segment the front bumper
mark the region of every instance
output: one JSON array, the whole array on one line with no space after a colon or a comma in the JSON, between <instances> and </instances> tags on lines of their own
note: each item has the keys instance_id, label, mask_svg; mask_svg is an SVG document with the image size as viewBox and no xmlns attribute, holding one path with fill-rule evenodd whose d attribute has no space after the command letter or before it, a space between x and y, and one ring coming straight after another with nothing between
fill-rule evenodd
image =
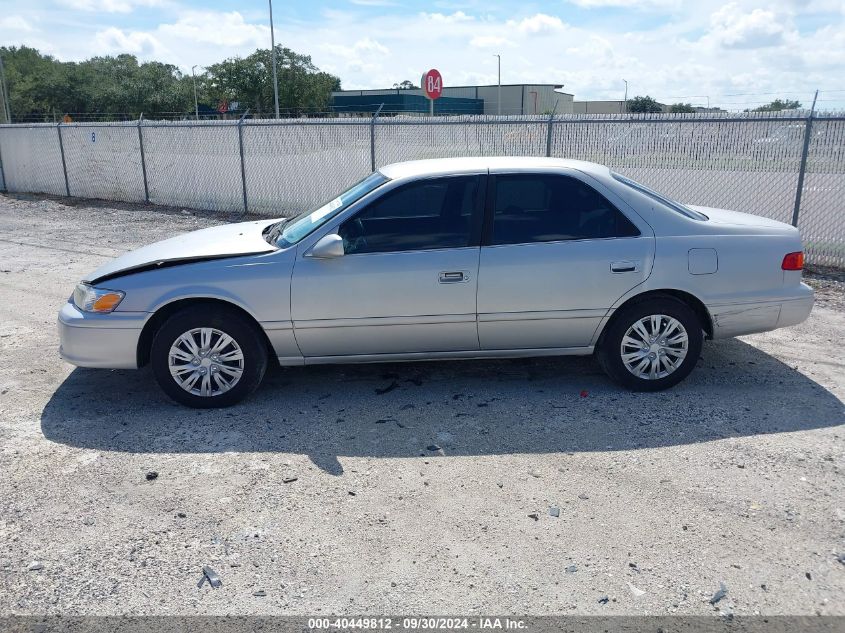
<instances>
[{"instance_id":1,"label":"front bumper","mask_svg":"<svg viewBox=\"0 0 845 633\"><path fill-rule=\"evenodd\" d=\"M150 314L143 312L116 312L105 314L94 314L80 311L71 301L64 305L59 314L58 325L60 344L59 354L66 362L82 367L125 369L137 368L137 348L142 329Z\"/></svg>"}]
</instances>

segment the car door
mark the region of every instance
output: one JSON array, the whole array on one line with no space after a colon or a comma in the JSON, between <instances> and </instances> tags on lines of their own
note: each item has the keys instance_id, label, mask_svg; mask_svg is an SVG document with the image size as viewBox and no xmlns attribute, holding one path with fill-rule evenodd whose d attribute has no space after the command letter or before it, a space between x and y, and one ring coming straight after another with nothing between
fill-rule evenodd
<instances>
[{"instance_id":1,"label":"car door","mask_svg":"<svg viewBox=\"0 0 845 633\"><path fill-rule=\"evenodd\" d=\"M627 215L608 199L612 192L575 170L563 170L553 173L491 173L488 185L487 217L480 257L478 296L479 337L481 350L585 347L589 345L601 320L619 297L646 279L651 270L654 251L654 234L646 223L632 212Z\"/></svg>"},{"instance_id":2,"label":"car door","mask_svg":"<svg viewBox=\"0 0 845 633\"><path fill-rule=\"evenodd\" d=\"M423 179L396 186L326 233L336 232L343 239L344 255L324 260L310 256L307 248L297 254L291 285L292 314L295 336L305 358L387 354L410 355L419 353L477 350L476 299L477 277L485 176L478 174Z\"/></svg>"}]
</instances>

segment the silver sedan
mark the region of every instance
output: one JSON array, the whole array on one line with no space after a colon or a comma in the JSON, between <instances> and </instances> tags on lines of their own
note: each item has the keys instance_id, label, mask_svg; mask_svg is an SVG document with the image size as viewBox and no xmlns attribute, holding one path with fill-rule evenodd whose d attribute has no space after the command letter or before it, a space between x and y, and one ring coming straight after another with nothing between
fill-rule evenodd
<instances>
[{"instance_id":1,"label":"silver sedan","mask_svg":"<svg viewBox=\"0 0 845 633\"><path fill-rule=\"evenodd\" d=\"M580 161L526 158L462 158L399 163L380 169L317 209L287 220L265 220L213 227L152 244L106 263L81 282L58 316L62 358L84 367L135 368L150 363L159 385L174 400L193 407L229 406L256 390L271 358L284 365L595 354L608 376L629 389L652 391L674 386L693 370L705 339L730 337L794 325L809 317L814 292L801 281L803 257L799 231L783 223L738 212L682 205L599 165Z\"/></svg>"}]
</instances>

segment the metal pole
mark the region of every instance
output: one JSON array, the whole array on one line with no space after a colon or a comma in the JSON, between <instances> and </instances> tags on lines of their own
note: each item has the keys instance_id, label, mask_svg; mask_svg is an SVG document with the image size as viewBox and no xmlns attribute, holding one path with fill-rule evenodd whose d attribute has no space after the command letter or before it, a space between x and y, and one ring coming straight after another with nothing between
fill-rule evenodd
<instances>
[{"instance_id":1,"label":"metal pole","mask_svg":"<svg viewBox=\"0 0 845 633\"><path fill-rule=\"evenodd\" d=\"M501 54L493 54L497 57L498 71L498 80L497 103L497 113L500 117L501 115Z\"/></svg>"},{"instance_id":2,"label":"metal pole","mask_svg":"<svg viewBox=\"0 0 845 633\"><path fill-rule=\"evenodd\" d=\"M372 117L370 125L371 139L371 171L375 172L376 168L375 145L375 128L376 120L384 105L383 103L382 103Z\"/></svg>"},{"instance_id":3,"label":"metal pole","mask_svg":"<svg viewBox=\"0 0 845 633\"><path fill-rule=\"evenodd\" d=\"M5 71L2 59L0 56L0 97L2 97L3 105L3 112L6 123L12 123L10 99L10 95L6 81Z\"/></svg>"},{"instance_id":4,"label":"metal pole","mask_svg":"<svg viewBox=\"0 0 845 633\"><path fill-rule=\"evenodd\" d=\"M149 196L147 174L145 162L145 157L142 132L143 112L140 115L138 122L138 135L141 164L145 198L145 202L149 204Z\"/></svg>"},{"instance_id":5,"label":"metal pole","mask_svg":"<svg viewBox=\"0 0 845 633\"><path fill-rule=\"evenodd\" d=\"M194 65L191 69L192 70L193 84L194 97L195 105L195 116L196 120L199 120L198 111L197 86L196 88L196 78L194 69L198 66Z\"/></svg>"},{"instance_id":6,"label":"metal pole","mask_svg":"<svg viewBox=\"0 0 845 633\"><path fill-rule=\"evenodd\" d=\"M61 122L56 125L57 129L60 151L63 170L66 188L66 195L70 198L69 188L69 184L66 163L65 155L63 147L63 141L61 129L62 124Z\"/></svg>"},{"instance_id":7,"label":"metal pole","mask_svg":"<svg viewBox=\"0 0 845 633\"><path fill-rule=\"evenodd\" d=\"M0 192L7 192L6 178L5 173L3 170L2 147L2 143L0 143Z\"/></svg>"},{"instance_id":8,"label":"metal pole","mask_svg":"<svg viewBox=\"0 0 845 633\"><path fill-rule=\"evenodd\" d=\"M2 123L12 123L8 117L7 102L7 97L5 93L4 83L2 79L2 75L0 75L0 106L3 106L0 109L0 118L2 118Z\"/></svg>"},{"instance_id":9,"label":"metal pole","mask_svg":"<svg viewBox=\"0 0 845 633\"><path fill-rule=\"evenodd\" d=\"M242 132L244 119L249 114L249 109L247 109L239 120L237 125L238 131L239 149L241 170L243 199L244 215L248 214L247 189L245 171L244 151L243 144L243 137Z\"/></svg>"},{"instance_id":10,"label":"metal pole","mask_svg":"<svg viewBox=\"0 0 845 633\"><path fill-rule=\"evenodd\" d=\"M628 88L628 84L627 80L623 79L624 85L625 83L624 102L624 113L628 112L627 98Z\"/></svg>"},{"instance_id":11,"label":"metal pole","mask_svg":"<svg viewBox=\"0 0 845 633\"><path fill-rule=\"evenodd\" d=\"M795 200L792 219L792 225L797 228L799 216L801 200L802 196L809 148L812 133L812 129L815 107L818 95L818 90L816 90L812 104L811 109L806 121L804 139Z\"/></svg>"},{"instance_id":12,"label":"metal pole","mask_svg":"<svg viewBox=\"0 0 845 633\"><path fill-rule=\"evenodd\" d=\"M273 19L272 0L268 0L269 4L271 36L272 58L273 82L274 92L275 114L276 119L280 119L279 102L277 72L276 51L275 47L274 34Z\"/></svg>"},{"instance_id":13,"label":"metal pole","mask_svg":"<svg viewBox=\"0 0 845 633\"><path fill-rule=\"evenodd\" d=\"M553 130L553 123L556 110L558 103L556 100L552 112L549 118L547 131L546 148L546 157L551 157L552 136Z\"/></svg>"}]
</instances>

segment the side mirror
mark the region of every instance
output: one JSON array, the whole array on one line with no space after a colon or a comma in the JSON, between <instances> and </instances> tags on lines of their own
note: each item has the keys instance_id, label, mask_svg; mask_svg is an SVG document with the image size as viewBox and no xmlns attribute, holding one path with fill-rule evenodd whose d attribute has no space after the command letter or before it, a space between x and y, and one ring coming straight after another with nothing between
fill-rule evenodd
<instances>
[{"instance_id":1,"label":"side mirror","mask_svg":"<svg viewBox=\"0 0 845 633\"><path fill-rule=\"evenodd\" d=\"M315 257L316 258L327 259L339 257L345 254L342 238L336 234L329 234L322 237L305 256Z\"/></svg>"}]
</instances>

